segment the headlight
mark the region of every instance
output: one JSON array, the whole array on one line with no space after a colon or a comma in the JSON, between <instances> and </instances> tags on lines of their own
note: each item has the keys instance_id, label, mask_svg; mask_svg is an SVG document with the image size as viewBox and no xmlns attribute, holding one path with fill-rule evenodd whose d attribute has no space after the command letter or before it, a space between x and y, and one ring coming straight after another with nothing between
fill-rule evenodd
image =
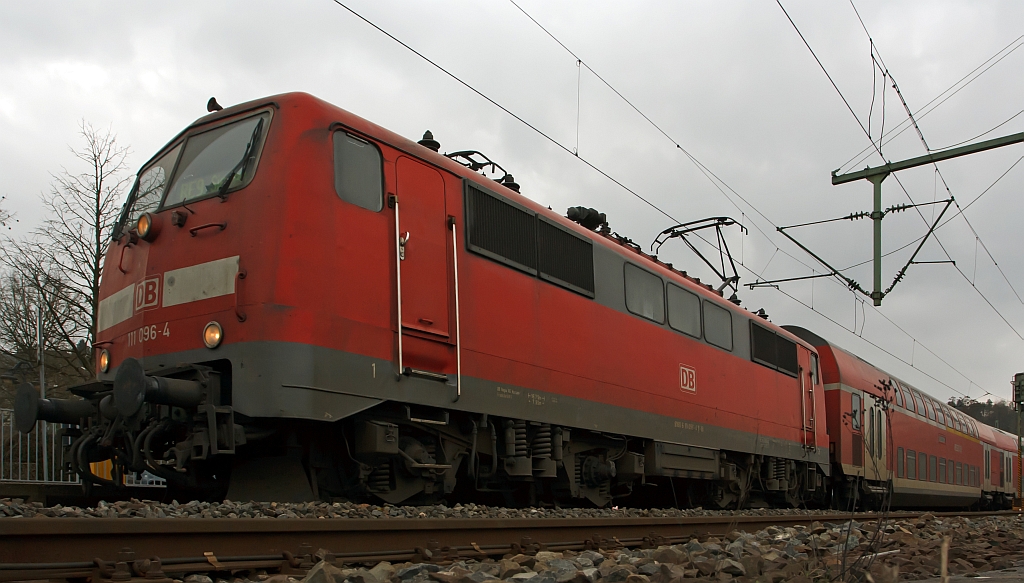
<instances>
[{"instance_id":1,"label":"headlight","mask_svg":"<svg viewBox=\"0 0 1024 583\"><path fill-rule=\"evenodd\" d=\"M99 369L102 373L106 373L108 371L110 363L110 352L106 349L101 349L99 353L98 360Z\"/></svg>"},{"instance_id":2,"label":"headlight","mask_svg":"<svg viewBox=\"0 0 1024 583\"><path fill-rule=\"evenodd\" d=\"M136 231L141 239L149 241L154 239L158 233L159 229L159 221L157 217L151 213L146 212L140 215L137 221Z\"/></svg>"},{"instance_id":3,"label":"headlight","mask_svg":"<svg viewBox=\"0 0 1024 583\"><path fill-rule=\"evenodd\" d=\"M221 326L217 321L212 321L206 325L203 332L203 340L206 347L212 349L218 347L223 338L223 331Z\"/></svg>"}]
</instances>

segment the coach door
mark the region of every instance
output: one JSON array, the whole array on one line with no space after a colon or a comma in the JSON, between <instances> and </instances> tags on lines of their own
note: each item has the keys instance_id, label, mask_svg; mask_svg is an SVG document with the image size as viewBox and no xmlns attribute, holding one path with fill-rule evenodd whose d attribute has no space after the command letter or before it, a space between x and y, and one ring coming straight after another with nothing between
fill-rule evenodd
<instances>
[{"instance_id":1,"label":"coach door","mask_svg":"<svg viewBox=\"0 0 1024 583\"><path fill-rule=\"evenodd\" d=\"M450 247L443 177L437 169L406 157L399 157L396 164L397 184L397 203L395 207L397 229L396 240L399 285L398 301L401 323L401 333L399 337L399 357L402 373L445 381L454 364L451 348L450 313L451 289L449 271Z\"/></svg>"},{"instance_id":2,"label":"coach door","mask_svg":"<svg viewBox=\"0 0 1024 583\"><path fill-rule=\"evenodd\" d=\"M876 398L866 393L864 436L865 456L868 462L865 466L865 477L872 480L888 480L888 473L886 455L886 427L885 412Z\"/></svg>"}]
</instances>

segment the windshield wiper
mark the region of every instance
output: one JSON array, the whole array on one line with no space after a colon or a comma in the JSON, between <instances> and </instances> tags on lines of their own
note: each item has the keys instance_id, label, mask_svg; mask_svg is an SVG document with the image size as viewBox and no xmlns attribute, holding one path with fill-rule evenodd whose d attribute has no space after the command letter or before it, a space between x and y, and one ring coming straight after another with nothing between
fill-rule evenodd
<instances>
[{"instance_id":1,"label":"windshield wiper","mask_svg":"<svg viewBox=\"0 0 1024 583\"><path fill-rule=\"evenodd\" d=\"M234 181L234 177L240 170L243 174L248 165L249 158L261 136L265 117L261 117L255 127L241 159L232 169L229 173L224 183L219 189L218 195L222 200L226 200L226 194L228 189Z\"/></svg>"}]
</instances>

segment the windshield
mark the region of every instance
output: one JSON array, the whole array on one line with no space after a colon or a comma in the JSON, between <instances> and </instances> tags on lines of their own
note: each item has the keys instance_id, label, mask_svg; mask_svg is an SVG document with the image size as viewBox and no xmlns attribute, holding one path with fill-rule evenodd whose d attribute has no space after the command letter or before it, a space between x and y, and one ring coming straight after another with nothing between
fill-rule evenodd
<instances>
[{"instance_id":1,"label":"windshield","mask_svg":"<svg viewBox=\"0 0 1024 583\"><path fill-rule=\"evenodd\" d=\"M228 188L237 189L246 185L254 173L261 143L270 117L269 113L264 113L192 136L187 140L172 183L162 205L165 208L193 200L227 192Z\"/></svg>"}]
</instances>

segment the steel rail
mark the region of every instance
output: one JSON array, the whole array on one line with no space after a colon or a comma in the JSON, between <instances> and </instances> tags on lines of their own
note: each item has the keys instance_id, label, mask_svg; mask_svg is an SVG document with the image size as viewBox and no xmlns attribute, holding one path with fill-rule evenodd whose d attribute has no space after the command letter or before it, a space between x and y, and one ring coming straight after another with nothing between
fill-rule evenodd
<instances>
[{"instance_id":1,"label":"steel rail","mask_svg":"<svg viewBox=\"0 0 1024 583\"><path fill-rule=\"evenodd\" d=\"M648 547L679 543L695 536L722 535L737 529L753 531L772 526L794 526L822 522L840 523L852 519L867 523L878 519L878 513L835 513L825 514L688 517L656 517L465 519L311 519L187 518L80 518L0 519L0 582L85 577L112 579L114 572L160 580L162 573L178 573L261 569L302 572L314 563L313 548L334 550L330 560L347 563L367 563L381 561L443 562L511 553L626 547ZM936 516L967 516L1020 515L1014 511L990 512L931 512ZM896 512L885 515L890 519L914 519L926 512Z\"/></svg>"}]
</instances>

